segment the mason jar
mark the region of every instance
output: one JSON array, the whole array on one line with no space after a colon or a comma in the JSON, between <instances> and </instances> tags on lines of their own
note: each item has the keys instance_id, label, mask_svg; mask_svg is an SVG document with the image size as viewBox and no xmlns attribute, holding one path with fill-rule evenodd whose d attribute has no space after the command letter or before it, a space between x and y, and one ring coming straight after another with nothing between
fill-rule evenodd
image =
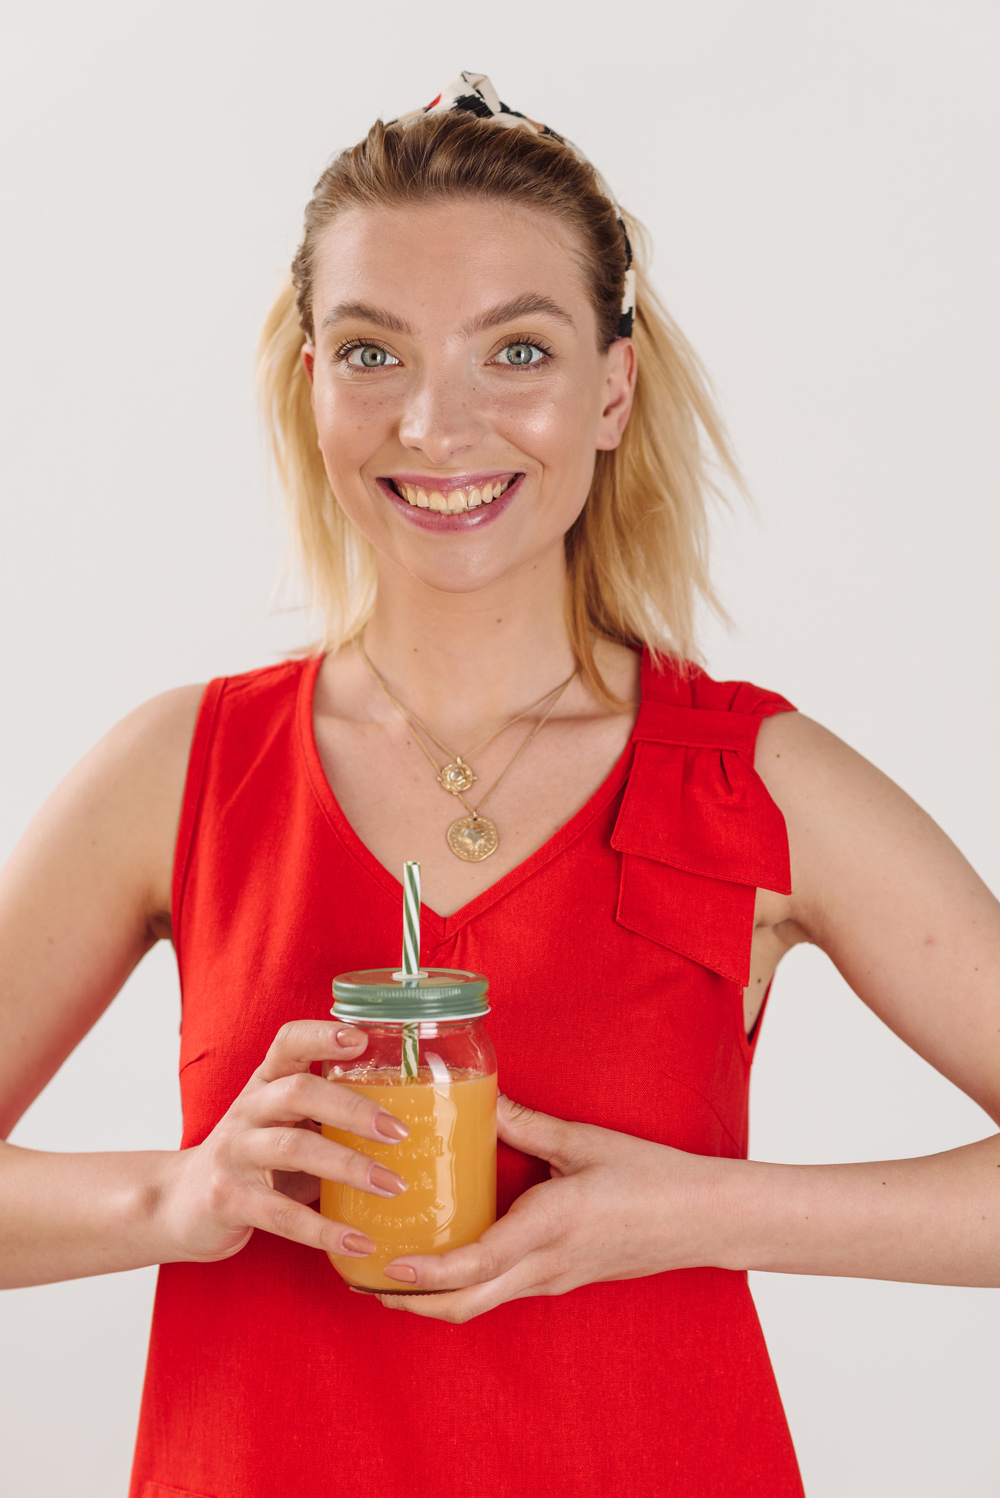
<instances>
[{"instance_id":1,"label":"mason jar","mask_svg":"<svg viewBox=\"0 0 1000 1498\"><path fill-rule=\"evenodd\" d=\"M350 1285L366 1291L418 1294L382 1273L387 1262L401 1255L439 1253L474 1242L496 1219L496 1134L497 1064L494 1048L482 1025L487 1008L488 981L481 973L432 968L413 979L384 968L343 974L334 980L333 1016L366 1033L368 1046L355 1061L324 1063L324 1075L369 1097L409 1127L409 1136L399 1143L378 1143L324 1124L323 1135L371 1157L406 1179L410 1188L398 1198L385 1199L335 1181L321 1182L320 1212L368 1235L378 1247L364 1259L329 1254L332 1264Z\"/></svg>"}]
</instances>

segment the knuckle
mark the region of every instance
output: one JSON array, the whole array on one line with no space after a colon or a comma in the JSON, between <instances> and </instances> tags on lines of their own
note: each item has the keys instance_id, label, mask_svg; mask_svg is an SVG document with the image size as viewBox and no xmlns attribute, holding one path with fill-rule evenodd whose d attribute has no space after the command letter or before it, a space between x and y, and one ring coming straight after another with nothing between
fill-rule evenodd
<instances>
[{"instance_id":1,"label":"knuckle","mask_svg":"<svg viewBox=\"0 0 1000 1498\"><path fill-rule=\"evenodd\" d=\"M310 1072L297 1072L287 1079L286 1093L290 1101L297 1104L304 1103L312 1091L314 1078Z\"/></svg>"},{"instance_id":2,"label":"knuckle","mask_svg":"<svg viewBox=\"0 0 1000 1498\"><path fill-rule=\"evenodd\" d=\"M339 1086L339 1102L342 1109L345 1125L349 1125L351 1132L374 1132L374 1121L381 1110L379 1105L371 1099L349 1087Z\"/></svg>"},{"instance_id":3,"label":"knuckle","mask_svg":"<svg viewBox=\"0 0 1000 1498\"><path fill-rule=\"evenodd\" d=\"M275 1064L286 1064L290 1061L306 1059L311 1059L318 1043L332 1026L328 1022L304 1020L288 1021L281 1026L275 1035L268 1052L268 1060Z\"/></svg>"},{"instance_id":4,"label":"knuckle","mask_svg":"<svg viewBox=\"0 0 1000 1498\"><path fill-rule=\"evenodd\" d=\"M349 1114L375 1117L380 1110L378 1104L363 1094L349 1087L343 1087L344 1099L345 1106Z\"/></svg>"},{"instance_id":5,"label":"knuckle","mask_svg":"<svg viewBox=\"0 0 1000 1498\"><path fill-rule=\"evenodd\" d=\"M347 1173L353 1184L368 1186L371 1180L372 1159L360 1151L348 1151L345 1163Z\"/></svg>"},{"instance_id":6,"label":"knuckle","mask_svg":"<svg viewBox=\"0 0 1000 1498\"><path fill-rule=\"evenodd\" d=\"M227 1216L231 1208L235 1191L233 1179L229 1172L220 1167L214 1167L209 1173L204 1183L203 1192L204 1208L208 1215L218 1218Z\"/></svg>"},{"instance_id":7,"label":"knuckle","mask_svg":"<svg viewBox=\"0 0 1000 1498\"><path fill-rule=\"evenodd\" d=\"M270 1222L273 1231L282 1236L292 1236L298 1216L295 1206L287 1199L277 1196L270 1208Z\"/></svg>"},{"instance_id":8,"label":"knuckle","mask_svg":"<svg viewBox=\"0 0 1000 1498\"><path fill-rule=\"evenodd\" d=\"M283 1057L293 1048L300 1022L290 1021L282 1025L277 1032L272 1042L268 1053L270 1057Z\"/></svg>"},{"instance_id":9,"label":"knuckle","mask_svg":"<svg viewBox=\"0 0 1000 1498\"><path fill-rule=\"evenodd\" d=\"M271 1102L283 1111L294 1112L301 1108L308 1085L306 1080L308 1073L296 1073L280 1078L271 1084Z\"/></svg>"},{"instance_id":10,"label":"knuckle","mask_svg":"<svg viewBox=\"0 0 1000 1498\"><path fill-rule=\"evenodd\" d=\"M296 1129L288 1127L278 1127L269 1131L270 1137L269 1142L271 1154L281 1160L288 1161L297 1155L301 1143Z\"/></svg>"},{"instance_id":11,"label":"knuckle","mask_svg":"<svg viewBox=\"0 0 1000 1498\"><path fill-rule=\"evenodd\" d=\"M504 1265L495 1251L488 1248L480 1248L475 1269L476 1278L480 1281L484 1281L496 1278L503 1272Z\"/></svg>"},{"instance_id":12,"label":"knuckle","mask_svg":"<svg viewBox=\"0 0 1000 1498\"><path fill-rule=\"evenodd\" d=\"M526 1104L510 1101L509 1106L512 1120L516 1123L529 1123L535 1116L535 1110Z\"/></svg>"}]
</instances>

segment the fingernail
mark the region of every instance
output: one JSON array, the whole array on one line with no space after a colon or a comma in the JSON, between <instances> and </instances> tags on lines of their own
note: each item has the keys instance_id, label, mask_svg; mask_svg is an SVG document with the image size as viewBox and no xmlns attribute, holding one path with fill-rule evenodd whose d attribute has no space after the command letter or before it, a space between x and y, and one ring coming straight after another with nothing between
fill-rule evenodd
<instances>
[{"instance_id":1,"label":"fingernail","mask_svg":"<svg viewBox=\"0 0 1000 1498\"><path fill-rule=\"evenodd\" d=\"M344 1048L351 1048L361 1043L365 1038L364 1033L352 1028L344 1028L337 1032L335 1038L338 1045Z\"/></svg>"},{"instance_id":2,"label":"fingernail","mask_svg":"<svg viewBox=\"0 0 1000 1498\"><path fill-rule=\"evenodd\" d=\"M385 1276L406 1283L415 1283L417 1278L416 1272L411 1266L403 1264L387 1265L383 1271Z\"/></svg>"},{"instance_id":3,"label":"fingernail","mask_svg":"<svg viewBox=\"0 0 1000 1498\"><path fill-rule=\"evenodd\" d=\"M375 1129L383 1137L398 1142L406 1138L409 1133L408 1127L388 1113L380 1112L375 1118Z\"/></svg>"},{"instance_id":4,"label":"fingernail","mask_svg":"<svg viewBox=\"0 0 1000 1498\"><path fill-rule=\"evenodd\" d=\"M369 1180L371 1185L393 1196L401 1194L408 1189L408 1182L381 1165L373 1162L369 1170Z\"/></svg>"},{"instance_id":5,"label":"fingernail","mask_svg":"<svg viewBox=\"0 0 1000 1498\"><path fill-rule=\"evenodd\" d=\"M375 1251L376 1245L367 1235L355 1232L347 1232L342 1237L341 1241L342 1251L353 1256L366 1256Z\"/></svg>"}]
</instances>

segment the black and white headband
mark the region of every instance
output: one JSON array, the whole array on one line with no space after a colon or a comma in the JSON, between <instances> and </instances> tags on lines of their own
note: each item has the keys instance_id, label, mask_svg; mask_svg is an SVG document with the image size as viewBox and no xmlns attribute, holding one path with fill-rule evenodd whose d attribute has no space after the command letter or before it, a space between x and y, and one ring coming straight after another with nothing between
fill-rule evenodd
<instances>
[{"instance_id":1,"label":"black and white headband","mask_svg":"<svg viewBox=\"0 0 1000 1498\"><path fill-rule=\"evenodd\" d=\"M463 72L428 105L389 121L389 125L408 124L425 115L442 113L455 110L466 112L508 128L525 128L535 133L552 136L581 159L585 159L573 144L547 126L511 109L499 99L489 79L484 75ZM603 178L598 174L599 186L615 207L626 250L626 271L618 337L628 337L632 335L635 309L635 275L632 252L622 213Z\"/></svg>"}]
</instances>

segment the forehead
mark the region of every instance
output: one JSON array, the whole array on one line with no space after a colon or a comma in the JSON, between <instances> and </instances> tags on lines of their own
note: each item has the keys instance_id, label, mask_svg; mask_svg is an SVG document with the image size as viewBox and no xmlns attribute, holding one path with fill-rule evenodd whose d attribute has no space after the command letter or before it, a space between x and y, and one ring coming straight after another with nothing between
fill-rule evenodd
<instances>
[{"instance_id":1,"label":"forehead","mask_svg":"<svg viewBox=\"0 0 1000 1498\"><path fill-rule=\"evenodd\" d=\"M313 314L318 329L328 309L344 301L390 306L408 320L421 324L426 318L445 316L461 322L485 307L530 293L550 298L585 320L590 301L584 275L582 247L569 229L553 215L512 204L477 198L434 201L406 207L354 207L341 214L319 234L313 264Z\"/></svg>"}]
</instances>

